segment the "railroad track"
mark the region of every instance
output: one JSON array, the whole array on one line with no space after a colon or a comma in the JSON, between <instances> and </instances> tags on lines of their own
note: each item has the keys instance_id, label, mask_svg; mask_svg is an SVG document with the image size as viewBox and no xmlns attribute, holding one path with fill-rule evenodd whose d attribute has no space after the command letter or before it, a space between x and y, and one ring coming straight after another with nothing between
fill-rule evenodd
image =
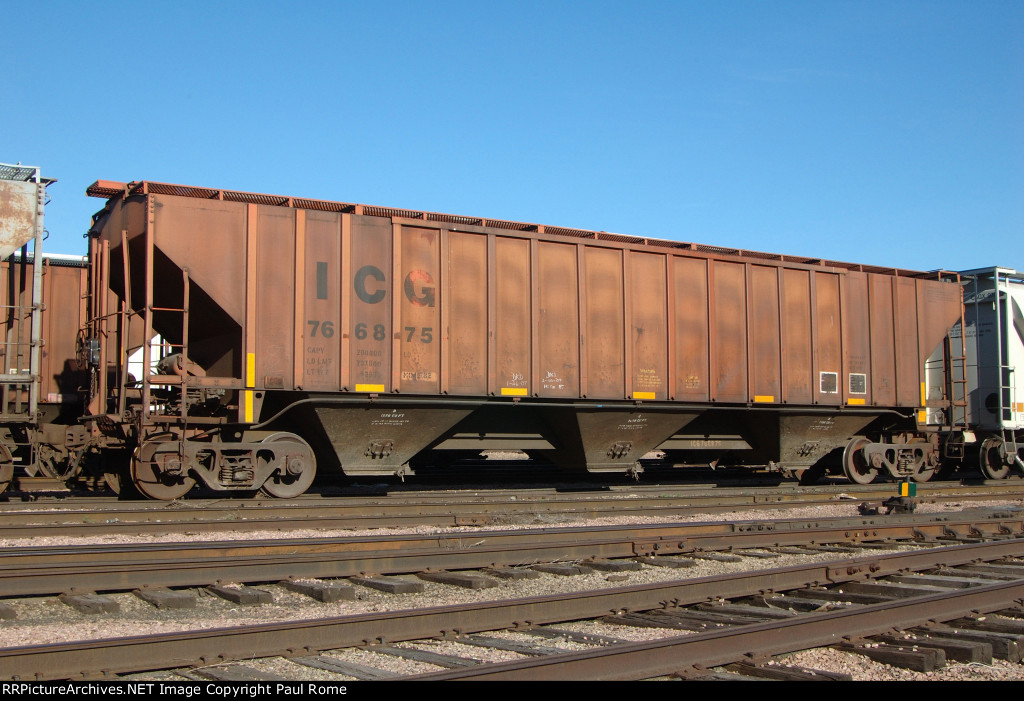
<instances>
[{"instance_id":1,"label":"railroad track","mask_svg":"<svg viewBox=\"0 0 1024 701\"><path fill-rule=\"evenodd\" d=\"M1024 539L1011 539L805 564L753 572L518 599L219 629L0 649L0 679L78 679L164 669L177 670L177 680L206 678L263 681L279 678L250 666L255 658L285 657L298 669L329 671L345 678L371 678L372 671L347 661L341 649L356 646L388 654L431 657L415 646L395 646L402 641L453 640L466 645L495 645L482 632L513 629L545 639L573 637L573 633L549 627L590 618L618 624L660 626L668 637L641 643L590 635L591 650L555 653L538 644L531 659L486 665L463 659L464 668L414 677L420 679L637 679L669 674L695 675L708 667L841 642L856 647L865 636L883 635L894 629L917 631L916 648L929 650L933 664L938 660L971 654L982 660L993 654L1017 661L1024 642L1024 614L1017 606L1024 596ZM807 600L834 604L834 611L806 611ZM980 624L970 617L1000 611L1008 614ZM240 659L250 664L224 666ZM979 562L1001 563L985 569ZM433 653L435 664L447 656Z\"/></svg>"},{"instance_id":2,"label":"railroad track","mask_svg":"<svg viewBox=\"0 0 1024 701\"><path fill-rule=\"evenodd\" d=\"M895 486L891 485L707 489L653 485L637 485L568 493L550 489L423 492L384 494L372 489L360 496L310 497L289 501L207 500L179 502L120 502L96 497L69 499L54 503L9 503L0 505L0 538L11 539L58 535L75 537L111 534L161 534L185 530L195 534L245 530L279 531L312 529L395 528L426 526L446 527L536 523L547 519L637 516L659 518L734 511L738 509L776 509L860 501L878 502L893 495ZM941 485L921 487L918 502L1024 499L1024 483L995 485Z\"/></svg>"},{"instance_id":3,"label":"railroad track","mask_svg":"<svg viewBox=\"0 0 1024 701\"><path fill-rule=\"evenodd\" d=\"M923 515L910 514L837 519L788 519L768 521L602 526L543 529L503 530L315 539L278 539L255 541L206 541L120 545L91 545L6 548L0 555L0 597L45 595L69 592L121 591L138 588L204 586L221 582L271 582L289 579L327 578L485 568L504 568L543 563L622 558L809 544L860 543L909 540L1007 537L1024 531L1024 511L981 509L971 511Z\"/></svg>"},{"instance_id":4,"label":"railroad track","mask_svg":"<svg viewBox=\"0 0 1024 701\"><path fill-rule=\"evenodd\" d=\"M1002 611L1009 613L1007 625L1017 629L1019 638L1024 641L1024 610L1016 606L1024 595L1024 566L1010 566L1021 571L1014 580L985 583L984 577L975 576L976 586L961 589L951 576L947 591L923 594L934 586L930 584L903 598L819 613L784 615L767 609L760 613L750 606L720 604L719 609L743 611L723 614L706 608L677 612L670 610L658 617L639 617L645 624L692 629L696 621L730 619L732 623L721 629L647 642L620 642L582 652L546 655L520 661L494 664L418 676L422 680L474 679L479 680L636 680L673 674L699 678L708 667L740 663L751 657L763 657L836 644L853 639L882 635L894 629L903 630L953 621L953 626L934 628L892 645L896 650L883 650L847 641L844 647L876 655L880 652L918 658L921 671L933 671L940 658L944 662L947 654L970 655L966 659L991 660L991 642L976 640L966 646L959 626L972 626L980 614ZM809 670L787 670L791 673L809 674ZM994 639L998 631L992 628L988 637ZM755 669L748 669L748 676L758 676Z\"/></svg>"}]
</instances>

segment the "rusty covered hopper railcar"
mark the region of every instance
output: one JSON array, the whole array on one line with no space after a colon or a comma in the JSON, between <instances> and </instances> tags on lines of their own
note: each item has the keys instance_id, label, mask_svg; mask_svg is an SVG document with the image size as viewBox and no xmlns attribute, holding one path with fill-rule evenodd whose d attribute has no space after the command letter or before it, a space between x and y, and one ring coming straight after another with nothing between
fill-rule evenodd
<instances>
[{"instance_id":1,"label":"rusty covered hopper railcar","mask_svg":"<svg viewBox=\"0 0 1024 701\"><path fill-rule=\"evenodd\" d=\"M198 478L217 489L255 489L283 497L306 489L316 466L352 474L404 474L422 461L464 450L520 449L571 468L631 472L642 455L656 448L685 463L731 458L799 472L842 454L858 479L878 469L927 477L936 462L926 418L943 416L951 388L925 385L925 363L961 315L961 286L928 274L522 223L147 182L98 182L88 192L109 201L94 221L90 244L97 309L90 334L118 341L103 346L94 414L133 418L126 439L137 445L131 476L150 497L175 498ZM145 356L142 377L131 378L123 359L134 352Z\"/></svg>"}]
</instances>

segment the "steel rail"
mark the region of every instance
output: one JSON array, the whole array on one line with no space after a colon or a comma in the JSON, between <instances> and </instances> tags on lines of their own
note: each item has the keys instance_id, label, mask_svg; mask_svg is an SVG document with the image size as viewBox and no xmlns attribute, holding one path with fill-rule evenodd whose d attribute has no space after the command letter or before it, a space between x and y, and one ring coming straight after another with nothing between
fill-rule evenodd
<instances>
[{"instance_id":1,"label":"steel rail","mask_svg":"<svg viewBox=\"0 0 1024 701\"><path fill-rule=\"evenodd\" d=\"M950 566L1024 555L1024 538L1005 541L956 546L800 565L745 573L528 598L257 625L0 649L0 679L31 680L81 678L207 664L258 657L306 655L349 646L461 635L489 630L526 627L602 616L625 611L641 611L686 605L716 598L738 597L769 591L784 591L811 585L842 582L940 566ZM982 603L972 599L969 608L1006 607L1008 599L1020 598L1024 582L1013 582L1017 589L999 588L998 604ZM950 606L946 613L928 615L952 618L961 615L960 608ZM887 629L895 623L888 610L878 618ZM572 671L579 678L591 674ZM683 665L677 660L670 672ZM776 628L768 637L780 635Z\"/></svg>"},{"instance_id":2,"label":"steel rail","mask_svg":"<svg viewBox=\"0 0 1024 701\"><path fill-rule=\"evenodd\" d=\"M206 533L245 530L268 530L337 529L427 526L479 526L541 516L553 516L593 518L632 515L659 517L747 509L772 509L878 500L891 496L891 487L869 489L756 490L744 489L693 492L687 489L661 486L618 490L612 492L568 494L547 490L519 492L499 489L491 494L421 494L361 497L309 498L286 503L266 502L215 501L160 503L148 502L69 505L48 508L37 505L0 505L0 538L12 539L45 536L86 536L102 534L161 534L185 529ZM949 488L932 488L918 499L922 502L1024 497L1024 487L1014 490Z\"/></svg>"},{"instance_id":3,"label":"steel rail","mask_svg":"<svg viewBox=\"0 0 1024 701\"><path fill-rule=\"evenodd\" d=\"M697 664L709 667L740 661L747 655L775 655L834 644L846 637L859 637L880 634L893 629L904 629L935 621L942 622L966 616L989 613L1020 603L1024 597L1024 579L835 611L802 615L786 620L735 626L717 631L569 653L410 677L405 679L428 680L464 679L497 681L614 680L636 680L671 674Z\"/></svg>"},{"instance_id":4,"label":"steel rail","mask_svg":"<svg viewBox=\"0 0 1024 701\"><path fill-rule=\"evenodd\" d=\"M963 512L927 516L899 515L845 519L794 520L581 527L540 530L480 531L439 534L341 538L172 543L137 545L9 548L0 554L0 597L54 594L75 591L122 591L148 586L201 586L221 582L271 582L291 578L334 578L365 574L401 574L435 569L454 570L643 555L677 554L691 551L899 539L978 537L1008 537L1024 532L1024 512Z\"/></svg>"},{"instance_id":5,"label":"steel rail","mask_svg":"<svg viewBox=\"0 0 1024 701\"><path fill-rule=\"evenodd\" d=\"M581 519L618 518L626 516L668 519L693 514L715 514L743 509L756 510L836 505L834 501L819 498L778 502L737 503L733 500L697 506L677 504L658 504L649 500L635 499L629 500L536 502L524 504L424 504L406 503L381 506L315 507L319 513L311 514L308 507L269 507L264 512L250 511L247 515L234 510L141 513L99 512L77 515L53 513L54 522L40 522L39 516L8 519L0 527L0 538L12 540L45 537L90 537L102 535L155 535L185 531L193 533L219 533L244 531L278 531L407 528L422 526L447 527L480 526L535 522L539 518Z\"/></svg>"}]
</instances>

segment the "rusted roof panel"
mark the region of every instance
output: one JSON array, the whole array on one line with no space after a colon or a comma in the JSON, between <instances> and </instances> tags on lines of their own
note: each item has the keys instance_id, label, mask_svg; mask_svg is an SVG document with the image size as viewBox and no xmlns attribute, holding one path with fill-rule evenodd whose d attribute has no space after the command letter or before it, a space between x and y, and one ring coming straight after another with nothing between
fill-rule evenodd
<instances>
[{"instance_id":1,"label":"rusted roof panel","mask_svg":"<svg viewBox=\"0 0 1024 701\"><path fill-rule=\"evenodd\" d=\"M945 271L925 272L840 262L808 257L793 256L708 245L638 237L626 235L485 218L320 200L158 183L146 181L127 183L99 180L87 188L87 195L106 199L152 193L276 206L360 214L367 216L441 222L457 225L495 228L582 239L610 241L632 245L685 249L716 256L776 261L783 263L872 273L900 277L934 279L940 277Z\"/></svg>"}]
</instances>

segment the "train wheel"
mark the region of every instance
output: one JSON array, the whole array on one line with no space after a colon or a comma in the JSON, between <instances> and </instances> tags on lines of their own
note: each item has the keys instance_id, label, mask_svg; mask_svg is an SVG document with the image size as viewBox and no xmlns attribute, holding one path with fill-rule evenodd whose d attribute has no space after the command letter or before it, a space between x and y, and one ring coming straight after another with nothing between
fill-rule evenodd
<instances>
[{"instance_id":1,"label":"train wheel","mask_svg":"<svg viewBox=\"0 0 1024 701\"><path fill-rule=\"evenodd\" d=\"M0 443L0 493L6 491L13 479L14 471L14 464L13 457L8 447Z\"/></svg>"},{"instance_id":2,"label":"train wheel","mask_svg":"<svg viewBox=\"0 0 1024 701\"><path fill-rule=\"evenodd\" d=\"M292 498L302 495L312 484L316 474L316 461L311 449L303 439L293 433L276 433L260 442L271 445L277 444L287 455L283 469L275 471L262 486L261 492L274 498Z\"/></svg>"},{"instance_id":3,"label":"train wheel","mask_svg":"<svg viewBox=\"0 0 1024 701\"><path fill-rule=\"evenodd\" d=\"M68 451L44 443L36 447L36 470L37 474L57 480L67 479L72 476L75 467L70 462L68 458Z\"/></svg>"},{"instance_id":4,"label":"train wheel","mask_svg":"<svg viewBox=\"0 0 1024 701\"><path fill-rule=\"evenodd\" d=\"M130 470L130 466L124 466L103 474L103 481L108 490L115 494L122 500L133 500L143 498L143 496L136 488Z\"/></svg>"},{"instance_id":5,"label":"train wheel","mask_svg":"<svg viewBox=\"0 0 1024 701\"><path fill-rule=\"evenodd\" d=\"M982 443L979 449L978 457L980 469L985 478L994 480L1003 479L1008 476L1010 469L1004 458L1005 452L1002 439L997 436L989 436Z\"/></svg>"},{"instance_id":6,"label":"train wheel","mask_svg":"<svg viewBox=\"0 0 1024 701\"><path fill-rule=\"evenodd\" d=\"M157 442L145 443L137 448L132 458L130 472L131 480L142 495L151 499L169 501L181 498L190 491L195 484L195 480L185 472L185 466L179 464L177 468L178 475L153 460Z\"/></svg>"},{"instance_id":7,"label":"train wheel","mask_svg":"<svg viewBox=\"0 0 1024 701\"><path fill-rule=\"evenodd\" d=\"M108 490L123 500L142 498L134 487L130 473L131 451L110 449L99 453L87 454L82 457L83 471L96 477L98 487L102 484Z\"/></svg>"},{"instance_id":8,"label":"train wheel","mask_svg":"<svg viewBox=\"0 0 1024 701\"><path fill-rule=\"evenodd\" d=\"M826 474L827 470L823 467L812 466L798 472L798 481L801 486L808 486L818 484L822 482Z\"/></svg>"},{"instance_id":9,"label":"train wheel","mask_svg":"<svg viewBox=\"0 0 1024 701\"><path fill-rule=\"evenodd\" d=\"M843 453L842 463L844 472L848 479L857 484L870 484L878 474L878 469L868 465L863 450L871 441L863 437L857 437L850 441Z\"/></svg>"},{"instance_id":10,"label":"train wheel","mask_svg":"<svg viewBox=\"0 0 1024 701\"><path fill-rule=\"evenodd\" d=\"M121 475L116 472L104 473L104 482L108 490L116 495L120 495L122 491L122 480Z\"/></svg>"},{"instance_id":11,"label":"train wheel","mask_svg":"<svg viewBox=\"0 0 1024 701\"><path fill-rule=\"evenodd\" d=\"M77 475L80 470L79 456L75 456L65 449L47 444L42 444L37 447L36 454L36 463L37 473L53 479L68 480Z\"/></svg>"},{"instance_id":12,"label":"train wheel","mask_svg":"<svg viewBox=\"0 0 1024 701\"><path fill-rule=\"evenodd\" d=\"M930 481L940 473L940 467L938 463L934 461L935 455L930 452L927 443L911 441L908 447L914 447L916 451L915 456L918 462L918 471L911 475L911 479L915 482L921 483Z\"/></svg>"}]
</instances>

